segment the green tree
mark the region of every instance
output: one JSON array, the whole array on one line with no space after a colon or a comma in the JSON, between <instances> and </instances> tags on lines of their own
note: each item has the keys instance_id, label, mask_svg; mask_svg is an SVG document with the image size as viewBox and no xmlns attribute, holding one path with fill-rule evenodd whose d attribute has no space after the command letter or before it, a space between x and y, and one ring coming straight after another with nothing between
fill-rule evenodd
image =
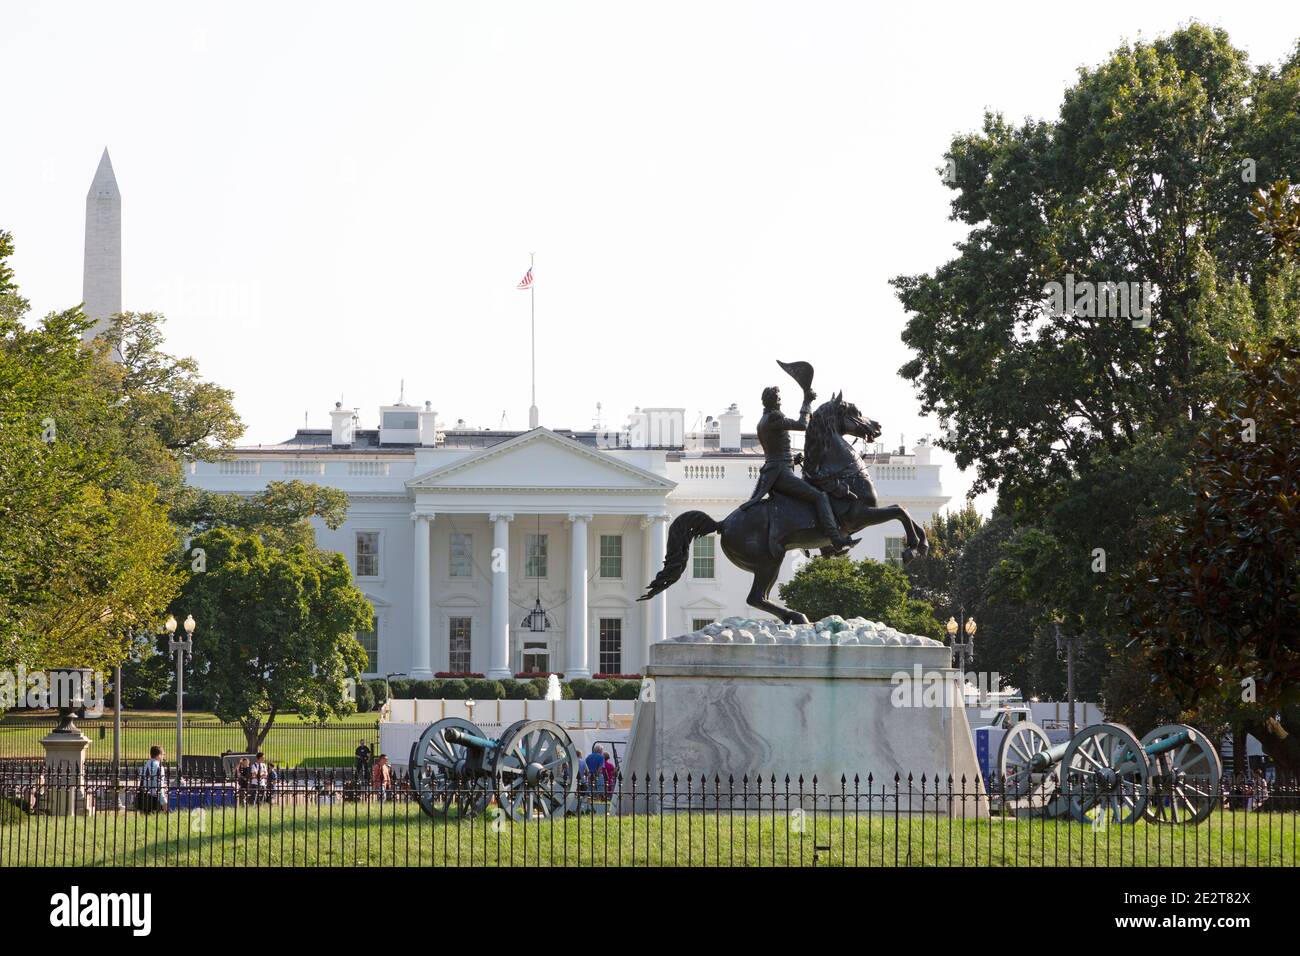
<instances>
[{"instance_id":1,"label":"green tree","mask_svg":"<svg viewBox=\"0 0 1300 956\"><path fill-rule=\"evenodd\" d=\"M200 624L194 643L194 669L204 696L220 719L240 722L250 750L258 749L280 713L291 710L310 718L323 719L351 712L345 679L360 676L367 658L354 633L370 626L374 611L355 584L344 556L299 543L281 547L266 544L257 532L219 527L194 537L192 545L205 549L208 569L187 579L173 613L191 613Z\"/></svg>"},{"instance_id":2,"label":"green tree","mask_svg":"<svg viewBox=\"0 0 1300 956\"><path fill-rule=\"evenodd\" d=\"M250 496L213 492L187 486L179 496L173 511L173 518L193 536L219 526L256 532L266 544L284 547L295 545L314 546L315 537L311 519L317 519L330 529L338 528L346 518L348 507L347 493L339 489L292 480L269 482L265 488Z\"/></svg>"},{"instance_id":3,"label":"green tree","mask_svg":"<svg viewBox=\"0 0 1300 956\"><path fill-rule=\"evenodd\" d=\"M779 586L780 598L790 607L803 613L814 621L834 614L845 618L860 617L884 623L902 632L942 639L944 635L929 603L910 597L907 574L898 565L867 560L855 562L846 557L825 558L817 557L801 567L790 581Z\"/></svg>"},{"instance_id":4,"label":"green tree","mask_svg":"<svg viewBox=\"0 0 1300 956\"><path fill-rule=\"evenodd\" d=\"M905 567L913 597L930 603L937 618L943 621L958 614L964 601L954 594L958 569L966 546L983 524L983 519L975 509L971 501L967 500L962 510L945 512L935 516L926 529L930 549L927 555L915 559Z\"/></svg>"},{"instance_id":5,"label":"green tree","mask_svg":"<svg viewBox=\"0 0 1300 956\"><path fill-rule=\"evenodd\" d=\"M1237 374L1232 387L1199 429L1187 508L1162 525L1145 562L1127 579L1126 608L1149 669L1164 681L1180 706L1219 713L1260 740L1279 765L1291 773L1300 772L1300 344L1294 339L1276 341L1262 349L1232 351Z\"/></svg>"},{"instance_id":6,"label":"green tree","mask_svg":"<svg viewBox=\"0 0 1300 956\"><path fill-rule=\"evenodd\" d=\"M0 232L0 665L56 666L72 664L106 668L122 660L128 650L128 629L154 622L175 593L179 581L169 562L176 543L154 487L139 480L123 450L125 404L103 384L111 375L100 358L80 343L89 322L77 309L50 314L31 327L25 321L29 304L20 296L7 261L14 251L11 236Z\"/></svg>"},{"instance_id":7,"label":"green tree","mask_svg":"<svg viewBox=\"0 0 1300 956\"><path fill-rule=\"evenodd\" d=\"M1055 119L1012 124L990 113L978 133L955 137L951 145L952 218L969 227L956 258L930 273L898 277L893 283L909 317L903 337L915 354L900 373L915 383L923 408L948 424L940 444L954 453L960 468L976 467L975 492L995 487L1014 530L1004 546L999 578L1009 602L1064 613L1067 628L1085 638L1084 660L1104 664L1128 638L1119 600L1119 581L1147 551L1154 525L1180 508L1196 426L1231 385L1230 343L1255 344L1298 328L1300 290L1294 265L1273 254L1250 209L1254 180L1244 174L1243 158L1263 182L1291 175L1300 159L1296 57L1278 70L1252 69L1224 32L1195 24L1153 41L1122 46L1096 69L1082 69ZM1150 325L1142 328L1141 316L1051 301L1049 290L1067 281L1150 284Z\"/></svg>"}]
</instances>

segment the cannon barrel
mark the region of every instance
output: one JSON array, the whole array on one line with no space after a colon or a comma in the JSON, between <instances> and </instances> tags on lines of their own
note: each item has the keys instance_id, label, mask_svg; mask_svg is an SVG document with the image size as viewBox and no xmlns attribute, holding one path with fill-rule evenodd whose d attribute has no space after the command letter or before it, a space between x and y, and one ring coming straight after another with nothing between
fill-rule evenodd
<instances>
[{"instance_id":1,"label":"cannon barrel","mask_svg":"<svg viewBox=\"0 0 1300 956\"><path fill-rule=\"evenodd\" d=\"M1030 771L1035 772L1044 772L1061 761L1069 745L1068 741L1034 754L1030 762Z\"/></svg>"},{"instance_id":2,"label":"cannon barrel","mask_svg":"<svg viewBox=\"0 0 1300 956\"><path fill-rule=\"evenodd\" d=\"M444 739L450 743L481 750L496 750L499 746L499 741L479 736L455 727L450 727L444 733Z\"/></svg>"}]
</instances>

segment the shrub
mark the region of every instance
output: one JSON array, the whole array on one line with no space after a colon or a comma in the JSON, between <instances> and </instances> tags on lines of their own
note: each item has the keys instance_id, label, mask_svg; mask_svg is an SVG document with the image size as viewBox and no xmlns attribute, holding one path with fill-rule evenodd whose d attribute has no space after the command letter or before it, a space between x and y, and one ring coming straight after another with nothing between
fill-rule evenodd
<instances>
[{"instance_id":1,"label":"shrub","mask_svg":"<svg viewBox=\"0 0 1300 956\"><path fill-rule=\"evenodd\" d=\"M443 699L466 699L469 695L468 686L465 680L457 678L433 682L439 685L432 696Z\"/></svg>"},{"instance_id":2,"label":"shrub","mask_svg":"<svg viewBox=\"0 0 1300 956\"><path fill-rule=\"evenodd\" d=\"M622 680L616 682L611 699L622 700L636 700L640 695L641 682L636 680Z\"/></svg>"},{"instance_id":3,"label":"shrub","mask_svg":"<svg viewBox=\"0 0 1300 956\"><path fill-rule=\"evenodd\" d=\"M505 689L500 681L478 678L465 681L467 697L478 700L501 699L505 697Z\"/></svg>"},{"instance_id":4,"label":"shrub","mask_svg":"<svg viewBox=\"0 0 1300 956\"><path fill-rule=\"evenodd\" d=\"M440 688L443 682L430 680L414 680L409 682L409 688L410 696L415 699L436 699L442 696Z\"/></svg>"},{"instance_id":5,"label":"shrub","mask_svg":"<svg viewBox=\"0 0 1300 956\"><path fill-rule=\"evenodd\" d=\"M373 679L368 682L369 686L374 698L374 709L378 709L384 705L387 701L389 688L385 681L380 679Z\"/></svg>"},{"instance_id":6,"label":"shrub","mask_svg":"<svg viewBox=\"0 0 1300 956\"><path fill-rule=\"evenodd\" d=\"M413 696L411 692L413 681L406 679L400 678L389 681L392 697L399 699L409 699Z\"/></svg>"},{"instance_id":7,"label":"shrub","mask_svg":"<svg viewBox=\"0 0 1300 956\"><path fill-rule=\"evenodd\" d=\"M505 699L516 700L536 700L542 696L534 682L530 681L509 680L501 682L505 691Z\"/></svg>"},{"instance_id":8,"label":"shrub","mask_svg":"<svg viewBox=\"0 0 1300 956\"><path fill-rule=\"evenodd\" d=\"M356 702L356 712L363 713L375 710L375 697L368 681L358 681L355 686Z\"/></svg>"}]
</instances>

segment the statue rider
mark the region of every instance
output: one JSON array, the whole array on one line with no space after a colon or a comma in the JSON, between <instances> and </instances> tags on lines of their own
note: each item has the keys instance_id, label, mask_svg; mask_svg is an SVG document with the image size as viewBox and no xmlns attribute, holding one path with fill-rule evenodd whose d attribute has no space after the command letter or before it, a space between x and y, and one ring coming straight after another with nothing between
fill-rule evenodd
<instances>
[{"instance_id":1,"label":"statue rider","mask_svg":"<svg viewBox=\"0 0 1300 956\"><path fill-rule=\"evenodd\" d=\"M751 498L739 507L743 510L748 509L770 492L778 492L814 505L819 527L830 540L832 553L842 554L858 543L858 539L852 538L842 533L827 494L794 473L794 466L797 462L792 453L790 431L806 431L816 393L805 384L804 399L798 420L786 418L781 408L779 387L773 386L764 389L762 396L764 412L757 426L757 434L766 458Z\"/></svg>"}]
</instances>

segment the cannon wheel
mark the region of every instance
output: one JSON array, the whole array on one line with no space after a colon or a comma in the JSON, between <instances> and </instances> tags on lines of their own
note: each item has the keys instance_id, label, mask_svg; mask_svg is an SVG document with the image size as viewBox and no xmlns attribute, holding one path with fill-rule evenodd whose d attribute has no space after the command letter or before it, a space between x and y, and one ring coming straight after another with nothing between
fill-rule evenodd
<instances>
[{"instance_id":1,"label":"cannon wheel","mask_svg":"<svg viewBox=\"0 0 1300 956\"><path fill-rule=\"evenodd\" d=\"M530 819L546 819L562 817L566 813L577 784L577 755L567 731L551 721L537 720L513 725L508 734L503 735L493 768L497 800L502 812L510 819L520 823Z\"/></svg>"},{"instance_id":2,"label":"cannon wheel","mask_svg":"<svg viewBox=\"0 0 1300 956\"><path fill-rule=\"evenodd\" d=\"M481 730L470 721L457 717L440 719L426 729L412 749L409 768L412 790L422 809L433 818L445 818L454 806L460 817L472 815L482 810L489 797L486 780L470 778L465 767L467 750L463 745L450 743L446 739L446 732L453 728L483 737Z\"/></svg>"},{"instance_id":3,"label":"cannon wheel","mask_svg":"<svg viewBox=\"0 0 1300 956\"><path fill-rule=\"evenodd\" d=\"M1031 761L1036 754L1049 749L1052 745L1048 735L1037 725L1028 721L1021 721L1005 734L999 748L998 757L998 767L1002 788L1002 795L1007 798L1021 798L1027 796L1033 788L1033 775L1030 770Z\"/></svg>"},{"instance_id":4,"label":"cannon wheel","mask_svg":"<svg viewBox=\"0 0 1300 956\"><path fill-rule=\"evenodd\" d=\"M1195 825L1205 820L1214 809L1222 776L1221 760L1212 743L1199 731L1187 725L1167 724L1148 732L1140 742L1145 747L1179 733L1188 733L1191 739L1174 750L1148 757L1151 780L1150 795L1145 813L1146 818L1152 822Z\"/></svg>"},{"instance_id":5,"label":"cannon wheel","mask_svg":"<svg viewBox=\"0 0 1300 956\"><path fill-rule=\"evenodd\" d=\"M1071 815L1079 822L1101 822L1096 819L1104 814L1106 823L1132 824L1142 817L1148 801L1149 777L1148 762L1135 735L1127 727L1114 723L1101 723L1085 728L1072 739L1063 755L1060 767L1060 785Z\"/></svg>"}]
</instances>

